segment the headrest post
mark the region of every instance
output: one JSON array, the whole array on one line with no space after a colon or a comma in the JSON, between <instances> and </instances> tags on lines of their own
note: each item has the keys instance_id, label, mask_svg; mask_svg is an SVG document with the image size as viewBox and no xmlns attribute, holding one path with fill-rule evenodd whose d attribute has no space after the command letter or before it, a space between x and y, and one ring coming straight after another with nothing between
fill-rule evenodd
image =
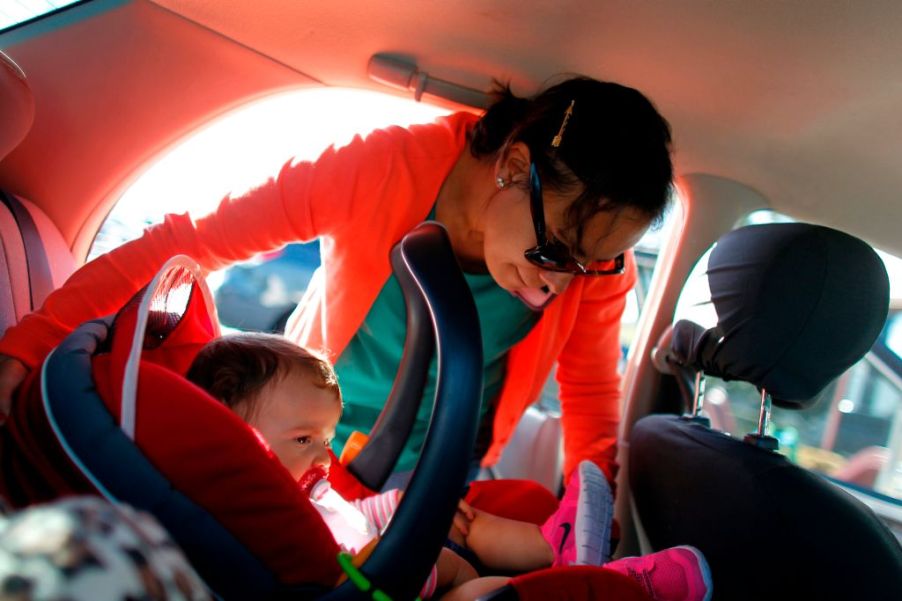
<instances>
[{"instance_id":1,"label":"headrest post","mask_svg":"<svg viewBox=\"0 0 902 601\"><path fill-rule=\"evenodd\" d=\"M696 371L695 374L692 395L691 412L682 416L682 419L699 423L710 428L710 419L701 413L705 391L705 384L706 380L702 371ZM688 388L688 382L682 387L684 400L690 395L684 390ZM682 370L688 376L689 369L683 367Z\"/></svg>"},{"instance_id":2,"label":"headrest post","mask_svg":"<svg viewBox=\"0 0 902 601\"><path fill-rule=\"evenodd\" d=\"M772 399L765 389L761 389L761 399L757 435L760 436L765 436L770 419L772 410Z\"/></svg>"},{"instance_id":3,"label":"headrest post","mask_svg":"<svg viewBox=\"0 0 902 601\"><path fill-rule=\"evenodd\" d=\"M706 381L703 372L697 371L695 377L695 381L693 401L692 412L692 418L699 417L701 411L703 407L705 389Z\"/></svg>"},{"instance_id":4,"label":"headrest post","mask_svg":"<svg viewBox=\"0 0 902 601\"><path fill-rule=\"evenodd\" d=\"M765 389L761 388L761 404L759 414L758 428L756 432L747 434L744 438L744 442L751 444L758 447L773 451L778 450L779 444L776 438L766 434L771 415L772 405L772 399Z\"/></svg>"}]
</instances>

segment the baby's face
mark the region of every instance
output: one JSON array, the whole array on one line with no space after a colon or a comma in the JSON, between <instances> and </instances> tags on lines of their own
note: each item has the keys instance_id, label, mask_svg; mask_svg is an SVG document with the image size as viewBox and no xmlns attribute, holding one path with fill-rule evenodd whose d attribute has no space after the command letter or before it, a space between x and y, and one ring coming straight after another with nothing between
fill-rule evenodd
<instances>
[{"instance_id":1,"label":"baby's face","mask_svg":"<svg viewBox=\"0 0 902 601\"><path fill-rule=\"evenodd\" d=\"M311 383L308 375L291 371L286 377L275 380L266 386L261 393L260 404L257 414L248 423L258 431L269 445L272 451L296 480L313 467L321 467L328 472L330 461L329 451L341 413L341 404L333 391L317 387Z\"/></svg>"}]
</instances>

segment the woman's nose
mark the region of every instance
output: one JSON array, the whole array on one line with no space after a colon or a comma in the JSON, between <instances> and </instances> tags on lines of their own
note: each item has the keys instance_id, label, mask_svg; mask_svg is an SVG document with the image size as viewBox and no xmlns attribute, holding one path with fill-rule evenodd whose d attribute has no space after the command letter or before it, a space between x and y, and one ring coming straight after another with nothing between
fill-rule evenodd
<instances>
[{"instance_id":1,"label":"woman's nose","mask_svg":"<svg viewBox=\"0 0 902 601\"><path fill-rule=\"evenodd\" d=\"M539 274L540 279L544 282L553 293L560 294L564 291L572 280L574 276L573 274L541 270Z\"/></svg>"}]
</instances>

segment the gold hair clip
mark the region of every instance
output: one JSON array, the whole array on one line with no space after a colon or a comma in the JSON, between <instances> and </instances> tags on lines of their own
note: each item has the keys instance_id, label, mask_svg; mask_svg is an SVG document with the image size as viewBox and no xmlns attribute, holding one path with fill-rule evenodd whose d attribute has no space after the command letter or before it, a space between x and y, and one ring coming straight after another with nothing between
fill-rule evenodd
<instances>
[{"instance_id":1,"label":"gold hair clip","mask_svg":"<svg viewBox=\"0 0 902 601\"><path fill-rule=\"evenodd\" d=\"M551 146L554 148L558 148L560 146L565 129L572 114L574 105L575 105L575 100L571 100L571 102L564 114L564 117L560 128L556 136L552 139Z\"/></svg>"}]
</instances>

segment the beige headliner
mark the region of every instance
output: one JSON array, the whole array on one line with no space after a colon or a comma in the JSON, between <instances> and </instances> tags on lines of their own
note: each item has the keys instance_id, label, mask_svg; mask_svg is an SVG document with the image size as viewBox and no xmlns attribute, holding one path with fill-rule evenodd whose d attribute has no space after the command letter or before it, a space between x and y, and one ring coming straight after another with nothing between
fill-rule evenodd
<instances>
[{"instance_id":1,"label":"beige headliner","mask_svg":"<svg viewBox=\"0 0 902 601\"><path fill-rule=\"evenodd\" d=\"M709 173L741 182L765 195L775 208L799 218L827 223L861 235L877 245L901 254L902 118L902 3L896 0L844 1L715 1L483 0L376 2L368 0L153 0L156 4L204 26L203 30L139 0L106 14L106 21L74 32L65 53L80 55L78 79L92 76L90 56L129 57L116 71L117 86L101 85L88 94L77 82L58 83L63 61L41 72L47 49L24 40L6 49L33 76L39 101L35 132L4 166L0 181L19 185L64 222L72 222L67 210L46 199L65 193L53 184L38 184L35 175L11 175L7 166L20 167L49 146L40 139L53 124L42 118L40 99L88 97L106 93L128 94L140 118L159 116L156 128L175 119L171 95L180 90L179 103L196 101L187 82L210 79L213 98L205 98L206 106L222 110L247 97L310 80L300 74L327 84L381 88L366 77L366 63L374 52L392 52L409 57L431 75L476 88L486 88L492 76L512 80L516 91L528 92L552 74L569 70L638 87L653 99L674 127L678 173ZM188 115L155 138L151 126L138 130L145 158L195 123ZM154 94L154 111L141 101ZM126 73L128 68L150 70L139 75ZM241 43L241 49L213 32ZM94 186L98 204L103 186ZM149 48L162 58L148 59ZM223 68L219 78L209 67Z\"/></svg>"},{"instance_id":2,"label":"beige headliner","mask_svg":"<svg viewBox=\"0 0 902 601\"><path fill-rule=\"evenodd\" d=\"M409 56L433 76L484 89L492 76L511 79L523 93L556 72L574 71L635 86L648 94L673 124L679 173L704 172L739 180L769 198L776 209L859 232L882 246L902 250L902 74L902 3L897 0L839 1L815 0L696 1L482 0L375 2L368 0L222 2L218 0L153 0L328 84L366 86L365 62L373 53L387 51Z\"/></svg>"}]
</instances>

